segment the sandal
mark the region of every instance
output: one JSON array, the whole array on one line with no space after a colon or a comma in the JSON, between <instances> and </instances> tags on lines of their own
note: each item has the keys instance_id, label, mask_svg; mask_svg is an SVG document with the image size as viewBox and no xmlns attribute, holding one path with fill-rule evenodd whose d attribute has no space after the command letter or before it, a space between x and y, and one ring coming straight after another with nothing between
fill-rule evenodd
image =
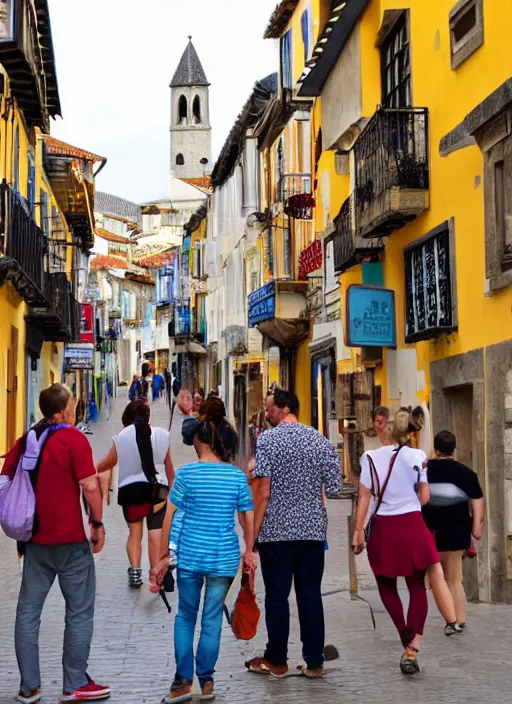
<instances>
[{"instance_id":1,"label":"sandal","mask_svg":"<svg viewBox=\"0 0 512 704\"><path fill-rule=\"evenodd\" d=\"M306 666L299 666L297 669L299 670L301 675L305 676L306 678L314 680L315 679L321 679L325 673L324 667L321 668L311 669Z\"/></svg>"},{"instance_id":2,"label":"sandal","mask_svg":"<svg viewBox=\"0 0 512 704\"><path fill-rule=\"evenodd\" d=\"M275 677L282 678L286 677L288 673L288 665L280 665L276 666L271 664L264 657L256 657L244 663L246 667L250 672L252 672L269 676L270 675Z\"/></svg>"}]
</instances>

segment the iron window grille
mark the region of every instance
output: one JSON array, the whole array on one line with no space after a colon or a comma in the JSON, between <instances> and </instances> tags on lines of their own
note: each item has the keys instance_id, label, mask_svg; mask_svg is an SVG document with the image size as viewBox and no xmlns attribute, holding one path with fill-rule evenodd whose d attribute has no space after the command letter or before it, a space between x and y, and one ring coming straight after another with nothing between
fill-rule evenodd
<instances>
[{"instance_id":1,"label":"iron window grille","mask_svg":"<svg viewBox=\"0 0 512 704\"><path fill-rule=\"evenodd\" d=\"M449 223L445 223L428 235L419 243L405 250L405 267L406 321L405 338L406 344L437 337L441 334L452 332L457 329L456 308L456 291L452 263L454 259L452 250L453 246L453 238L450 232Z\"/></svg>"}]
</instances>

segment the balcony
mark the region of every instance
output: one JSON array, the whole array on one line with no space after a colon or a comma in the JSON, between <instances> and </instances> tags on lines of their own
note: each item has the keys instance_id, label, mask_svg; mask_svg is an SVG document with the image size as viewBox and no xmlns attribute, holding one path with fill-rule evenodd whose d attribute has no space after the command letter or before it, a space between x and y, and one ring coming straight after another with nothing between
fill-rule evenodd
<instances>
[{"instance_id":1,"label":"balcony","mask_svg":"<svg viewBox=\"0 0 512 704\"><path fill-rule=\"evenodd\" d=\"M45 273L45 302L41 305L33 306L26 320L32 325L40 329L46 341L63 342L77 341L80 334L80 313L79 304L71 293L70 286L66 273L62 272L55 273Z\"/></svg>"},{"instance_id":2,"label":"balcony","mask_svg":"<svg viewBox=\"0 0 512 704\"><path fill-rule=\"evenodd\" d=\"M334 265L336 274L340 274L356 264L364 260L374 256L383 249L382 241L378 239L374 240L365 239L356 234L353 200L352 195L343 204L338 215L334 220L335 230L333 241Z\"/></svg>"},{"instance_id":3,"label":"balcony","mask_svg":"<svg viewBox=\"0 0 512 704\"><path fill-rule=\"evenodd\" d=\"M312 192L312 174L294 173L292 174L284 174L280 180L279 185L279 202L283 203L285 213L290 217L295 219L310 220L313 218L313 212L315 205L315 201Z\"/></svg>"},{"instance_id":4,"label":"balcony","mask_svg":"<svg viewBox=\"0 0 512 704\"><path fill-rule=\"evenodd\" d=\"M0 186L0 206L1 218L0 251L3 255L0 259L0 285L8 281L12 284L20 296L30 305L40 305L45 303L44 265L48 252L48 239L32 218L25 200L4 181Z\"/></svg>"},{"instance_id":5,"label":"balcony","mask_svg":"<svg viewBox=\"0 0 512 704\"><path fill-rule=\"evenodd\" d=\"M295 347L309 337L310 322L305 314L307 306L306 295L309 284L305 281L287 281L271 280L248 296L248 311L249 327L258 327L259 331L283 347Z\"/></svg>"},{"instance_id":6,"label":"balcony","mask_svg":"<svg viewBox=\"0 0 512 704\"><path fill-rule=\"evenodd\" d=\"M38 126L45 132L49 132L49 117L60 115L60 105L56 74L48 5L47 0L36 0L32 3L25 0L11 0L2 4L2 19L4 32L0 42L0 62L8 73L12 91L27 123L31 126Z\"/></svg>"},{"instance_id":7,"label":"balcony","mask_svg":"<svg viewBox=\"0 0 512 704\"><path fill-rule=\"evenodd\" d=\"M356 169L355 202L356 235L366 238L387 236L421 214L429 206L428 125L428 110L424 108L394 110L380 109L371 119L354 145L354 153Z\"/></svg>"}]
</instances>

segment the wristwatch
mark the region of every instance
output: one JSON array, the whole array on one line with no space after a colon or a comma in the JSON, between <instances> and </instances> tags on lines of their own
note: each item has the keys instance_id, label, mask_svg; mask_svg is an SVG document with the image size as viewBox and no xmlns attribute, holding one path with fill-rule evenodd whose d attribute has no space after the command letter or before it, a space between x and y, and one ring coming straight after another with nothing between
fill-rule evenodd
<instances>
[{"instance_id":1,"label":"wristwatch","mask_svg":"<svg viewBox=\"0 0 512 704\"><path fill-rule=\"evenodd\" d=\"M104 527L104 525L102 521L98 521L90 520L89 522L92 527L96 529L98 529L102 527Z\"/></svg>"}]
</instances>

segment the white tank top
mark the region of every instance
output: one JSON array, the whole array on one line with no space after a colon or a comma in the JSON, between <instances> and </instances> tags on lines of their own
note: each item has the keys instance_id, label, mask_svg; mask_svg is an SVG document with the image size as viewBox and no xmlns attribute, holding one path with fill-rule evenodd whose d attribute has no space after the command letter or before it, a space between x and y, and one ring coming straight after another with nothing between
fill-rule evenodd
<instances>
[{"instance_id":1,"label":"white tank top","mask_svg":"<svg viewBox=\"0 0 512 704\"><path fill-rule=\"evenodd\" d=\"M134 425L129 425L114 439L118 460L118 484L119 488L138 482L146 482L147 479L143 471L136 439L136 430ZM151 427L151 439L153 450L154 463L158 476L158 482L167 485L168 483L165 471L165 458L170 448L170 439L169 432L162 428Z\"/></svg>"}]
</instances>

